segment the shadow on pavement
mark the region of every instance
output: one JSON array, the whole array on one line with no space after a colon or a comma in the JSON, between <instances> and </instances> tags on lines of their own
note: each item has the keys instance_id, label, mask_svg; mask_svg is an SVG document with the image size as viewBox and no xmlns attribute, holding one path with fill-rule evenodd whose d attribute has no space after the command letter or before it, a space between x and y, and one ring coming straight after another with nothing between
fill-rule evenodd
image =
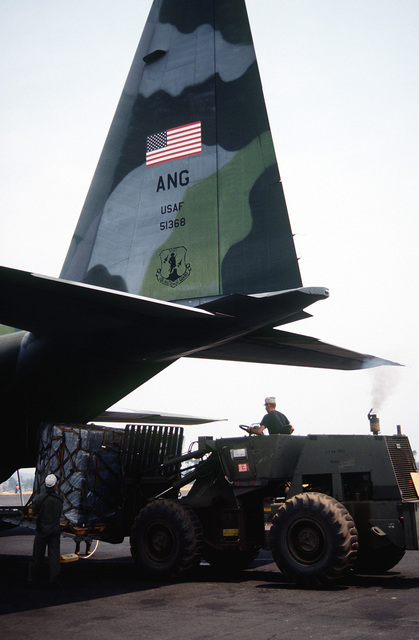
<instances>
[{"instance_id":1,"label":"shadow on pavement","mask_svg":"<svg viewBox=\"0 0 419 640\"><path fill-rule=\"evenodd\" d=\"M0 615L33 610L59 605L84 602L126 594L157 590L174 582L159 582L146 580L139 575L129 553L129 543L114 546L110 545L106 546L102 554L88 559L62 565L61 588L57 589L40 588L29 588L27 584L27 574L33 536L32 532L18 528L15 534L10 532L0 535ZM234 577L220 575L204 562L186 579L177 581L178 584L187 583L215 583L233 585L253 582L256 589L276 589L293 591L302 589L288 582L277 569L268 552L262 552L249 569ZM368 589L373 588L399 590L415 589L419 587L419 578L404 575L398 571L394 570L382 576L363 576L350 574L345 580L319 590L333 592L351 589Z\"/></svg>"}]
</instances>

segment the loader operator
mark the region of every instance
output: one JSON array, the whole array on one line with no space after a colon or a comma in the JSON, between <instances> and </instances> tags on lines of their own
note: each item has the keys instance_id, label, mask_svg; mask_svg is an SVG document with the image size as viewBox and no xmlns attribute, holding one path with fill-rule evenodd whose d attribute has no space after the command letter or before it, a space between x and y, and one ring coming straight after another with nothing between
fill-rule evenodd
<instances>
[{"instance_id":1,"label":"loader operator","mask_svg":"<svg viewBox=\"0 0 419 640\"><path fill-rule=\"evenodd\" d=\"M290 435L294 431L294 427L290 423L287 417L276 409L276 397L267 397L265 400L265 406L267 413L262 419L259 427L249 427L249 433L258 434L262 434L265 429L267 428L270 435L277 434L286 434Z\"/></svg>"},{"instance_id":2,"label":"loader operator","mask_svg":"<svg viewBox=\"0 0 419 640\"><path fill-rule=\"evenodd\" d=\"M34 498L32 505L32 510L37 516L36 527L36 531L33 548L33 555L29 567L29 571L28 584L35 586L38 582L46 549L48 546L49 576L49 585L52 587L58 586L58 578L60 571L60 520L63 503L63 499L56 493L57 479L54 474L50 474L45 478L46 493L41 493Z\"/></svg>"}]
</instances>

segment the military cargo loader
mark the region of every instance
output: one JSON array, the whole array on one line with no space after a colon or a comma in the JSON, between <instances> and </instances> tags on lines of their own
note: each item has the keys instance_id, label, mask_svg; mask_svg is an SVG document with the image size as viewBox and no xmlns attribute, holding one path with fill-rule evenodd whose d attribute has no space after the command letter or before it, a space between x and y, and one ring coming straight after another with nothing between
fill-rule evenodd
<instances>
[{"instance_id":1,"label":"military cargo loader","mask_svg":"<svg viewBox=\"0 0 419 640\"><path fill-rule=\"evenodd\" d=\"M306 586L321 585L340 578L348 572L383 573L397 564L407 549L419 549L419 476L408 438L400 433L394 436L368 435L249 436L217 439L202 436L193 450L182 456L183 428L129 425L124 430L70 425L46 425L43 432L34 489L39 492L46 474L56 473L64 500L62 532L84 540L98 539L117 544L130 535L132 557L141 573L155 578L185 575L204 559L223 573L246 569L262 549L270 549L280 571L293 582Z\"/></svg>"}]
</instances>

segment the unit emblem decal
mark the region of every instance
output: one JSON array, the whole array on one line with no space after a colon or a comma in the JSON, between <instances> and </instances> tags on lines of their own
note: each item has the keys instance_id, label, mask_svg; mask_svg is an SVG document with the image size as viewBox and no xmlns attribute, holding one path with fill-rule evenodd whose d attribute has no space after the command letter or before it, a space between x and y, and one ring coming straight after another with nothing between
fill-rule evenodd
<instances>
[{"instance_id":1,"label":"unit emblem decal","mask_svg":"<svg viewBox=\"0 0 419 640\"><path fill-rule=\"evenodd\" d=\"M187 249L183 246L161 250L160 254L161 267L157 269L156 276L159 282L164 285L174 288L183 282L189 277L191 270L190 264L186 262L186 257Z\"/></svg>"}]
</instances>

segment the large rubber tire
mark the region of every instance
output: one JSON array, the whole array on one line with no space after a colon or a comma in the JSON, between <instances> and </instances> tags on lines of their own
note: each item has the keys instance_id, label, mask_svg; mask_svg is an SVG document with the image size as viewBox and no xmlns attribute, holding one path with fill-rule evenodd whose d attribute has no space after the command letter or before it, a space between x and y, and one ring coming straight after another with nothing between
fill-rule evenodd
<instances>
[{"instance_id":1,"label":"large rubber tire","mask_svg":"<svg viewBox=\"0 0 419 640\"><path fill-rule=\"evenodd\" d=\"M199 565L202 553L203 539L201 526L198 518L192 509L175 501L161 499L148 504L140 511L133 524L130 539L132 556L137 566L142 573L154 578L166 578L179 576Z\"/></svg>"},{"instance_id":2,"label":"large rubber tire","mask_svg":"<svg viewBox=\"0 0 419 640\"><path fill-rule=\"evenodd\" d=\"M259 547L251 547L245 550L228 549L218 550L206 544L204 544L203 557L211 566L216 572L222 575L233 575L240 572L249 567L250 564L255 560L259 553L260 549Z\"/></svg>"},{"instance_id":3,"label":"large rubber tire","mask_svg":"<svg viewBox=\"0 0 419 640\"><path fill-rule=\"evenodd\" d=\"M278 567L287 578L301 586L310 587L324 585L341 577L352 568L355 562L358 548L358 534L353 519L345 507L335 499L327 495L314 492L307 492L295 496L285 502L279 509L273 520L271 531L271 545L273 557Z\"/></svg>"},{"instance_id":4,"label":"large rubber tire","mask_svg":"<svg viewBox=\"0 0 419 640\"><path fill-rule=\"evenodd\" d=\"M380 575L385 573L398 564L405 554L404 550L391 544L385 546L380 548L363 548L361 545L354 568L355 573L363 575Z\"/></svg>"}]
</instances>

